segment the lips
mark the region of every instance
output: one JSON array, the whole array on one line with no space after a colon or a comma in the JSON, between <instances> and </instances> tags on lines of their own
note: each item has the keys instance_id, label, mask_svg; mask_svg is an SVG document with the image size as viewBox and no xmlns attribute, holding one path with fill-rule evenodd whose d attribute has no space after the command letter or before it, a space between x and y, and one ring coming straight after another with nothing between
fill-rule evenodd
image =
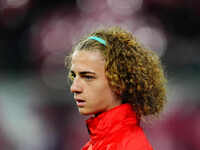
<instances>
[{"instance_id":1,"label":"lips","mask_svg":"<svg viewBox=\"0 0 200 150\"><path fill-rule=\"evenodd\" d=\"M85 105L86 101L81 99L75 99L78 107L81 107Z\"/></svg>"},{"instance_id":2,"label":"lips","mask_svg":"<svg viewBox=\"0 0 200 150\"><path fill-rule=\"evenodd\" d=\"M75 99L76 101L81 102L85 102L85 100L79 99Z\"/></svg>"}]
</instances>

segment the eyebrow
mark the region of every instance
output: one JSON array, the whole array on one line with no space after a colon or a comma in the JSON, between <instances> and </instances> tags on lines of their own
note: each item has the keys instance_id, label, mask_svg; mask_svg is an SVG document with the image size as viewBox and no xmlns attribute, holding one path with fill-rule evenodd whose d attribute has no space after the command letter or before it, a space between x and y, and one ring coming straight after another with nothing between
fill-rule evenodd
<instances>
[{"instance_id":1,"label":"eyebrow","mask_svg":"<svg viewBox=\"0 0 200 150\"><path fill-rule=\"evenodd\" d=\"M96 75L96 73L95 72L87 71L82 71L78 73L81 75L91 74ZM69 72L74 73L76 73L72 70Z\"/></svg>"},{"instance_id":2,"label":"eyebrow","mask_svg":"<svg viewBox=\"0 0 200 150\"><path fill-rule=\"evenodd\" d=\"M95 75L96 73L89 71L83 71L78 73L81 75L91 74Z\"/></svg>"}]
</instances>

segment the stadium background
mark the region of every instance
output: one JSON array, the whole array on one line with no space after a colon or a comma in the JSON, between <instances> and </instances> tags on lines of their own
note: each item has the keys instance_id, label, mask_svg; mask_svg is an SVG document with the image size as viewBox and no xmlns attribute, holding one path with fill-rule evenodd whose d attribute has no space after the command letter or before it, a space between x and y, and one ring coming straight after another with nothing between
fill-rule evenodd
<instances>
[{"instance_id":1,"label":"stadium background","mask_svg":"<svg viewBox=\"0 0 200 150\"><path fill-rule=\"evenodd\" d=\"M155 121L151 124L143 124L146 133L155 150L200 150L200 91L200 12L200 0L85 0L0 0L0 150L79 150L82 145L87 141L88 136L84 121L85 117L79 115L75 104L69 91L69 86L66 81L67 77L64 67L64 58L70 51L72 46L77 39L86 33L97 27L107 25L118 25L132 32L141 41L144 46L156 51L161 58L168 78L168 103L160 119Z\"/></svg>"}]
</instances>

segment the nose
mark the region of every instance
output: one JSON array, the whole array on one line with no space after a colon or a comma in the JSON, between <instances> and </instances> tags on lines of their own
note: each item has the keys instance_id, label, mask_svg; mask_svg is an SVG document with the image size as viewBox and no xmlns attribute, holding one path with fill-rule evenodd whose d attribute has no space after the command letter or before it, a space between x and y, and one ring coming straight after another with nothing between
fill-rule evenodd
<instances>
[{"instance_id":1,"label":"nose","mask_svg":"<svg viewBox=\"0 0 200 150\"><path fill-rule=\"evenodd\" d=\"M75 78L70 88L71 92L74 93L81 93L82 92L82 88L81 85L80 80L76 79Z\"/></svg>"}]
</instances>

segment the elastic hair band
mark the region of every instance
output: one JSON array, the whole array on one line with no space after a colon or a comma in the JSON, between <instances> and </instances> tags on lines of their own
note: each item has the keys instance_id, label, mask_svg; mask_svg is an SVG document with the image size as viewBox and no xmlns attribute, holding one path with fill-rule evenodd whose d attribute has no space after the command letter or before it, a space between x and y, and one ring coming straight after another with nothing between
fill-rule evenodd
<instances>
[{"instance_id":1,"label":"elastic hair band","mask_svg":"<svg viewBox=\"0 0 200 150\"><path fill-rule=\"evenodd\" d=\"M100 38L96 36L91 36L87 38L89 39L96 40L97 41L105 46L106 46L106 41L101 38Z\"/></svg>"}]
</instances>

